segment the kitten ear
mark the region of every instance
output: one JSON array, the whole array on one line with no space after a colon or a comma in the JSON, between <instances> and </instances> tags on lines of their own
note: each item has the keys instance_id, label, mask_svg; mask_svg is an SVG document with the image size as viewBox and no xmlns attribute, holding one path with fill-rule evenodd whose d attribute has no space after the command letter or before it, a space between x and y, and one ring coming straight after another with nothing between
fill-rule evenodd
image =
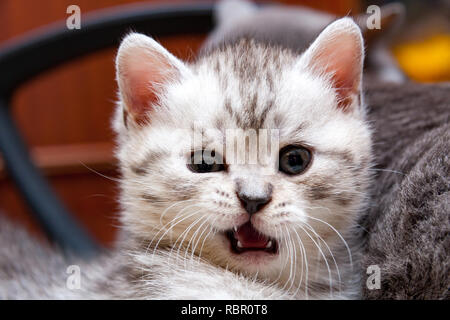
<instances>
[{"instance_id":1,"label":"kitten ear","mask_svg":"<svg viewBox=\"0 0 450 320\"><path fill-rule=\"evenodd\" d=\"M324 75L330 79L331 83L337 94L339 107L344 110L348 110L360 93L361 87L364 54L363 39L359 27L349 18L343 18L334 22L325 28L303 55L301 59L302 64L315 73L320 75Z\"/></svg>"},{"instance_id":2,"label":"kitten ear","mask_svg":"<svg viewBox=\"0 0 450 320\"><path fill-rule=\"evenodd\" d=\"M159 44L151 38L141 34L134 33L127 36L122 42L119 48L116 60L116 75L121 96L124 107L124 118L125 124L130 117L136 124L141 124L148 121L149 113L157 102L166 84L173 81L180 79L183 73L187 72L187 67L178 59L171 54Z\"/></svg>"}]
</instances>

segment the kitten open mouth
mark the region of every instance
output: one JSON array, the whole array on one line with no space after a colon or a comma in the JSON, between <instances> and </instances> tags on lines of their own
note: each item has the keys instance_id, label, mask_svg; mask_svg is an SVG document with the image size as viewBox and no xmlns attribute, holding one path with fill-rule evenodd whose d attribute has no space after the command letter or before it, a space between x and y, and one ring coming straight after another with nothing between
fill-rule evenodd
<instances>
[{"instance_id":1,"label":"kitten open mouth","mask_svg":"<svg viewBox=\"0 0 450 320\"><path fill-rule=\"evenodd\" d=\"M273 239L262 234L253 227L250 221L243 225L227 232L226 234L231 244L231 248L233 252L238 254L250 251L262 251L273 254L277 254L278 248L277 241Z\"/></svg>"}]
</instances>

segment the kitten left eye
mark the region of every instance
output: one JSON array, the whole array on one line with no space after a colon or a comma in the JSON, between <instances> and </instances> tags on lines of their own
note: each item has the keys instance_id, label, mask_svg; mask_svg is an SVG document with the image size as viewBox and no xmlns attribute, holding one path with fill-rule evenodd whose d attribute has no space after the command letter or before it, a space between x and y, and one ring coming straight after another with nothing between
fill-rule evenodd
<instances>
[{"instance_id":1,"label":"kitten left eye","mask_svg":"<svg viewBox=\"0 0 450 320\"><path fill-rule=\"evenodd\" d=\"M224 165L216 162L215 155L215 151L205 152L205 150L201 150L197 151L191 153L191 163L187 166L191 171L199 173L203 173L223 171L225 169Z\"/></svg>"},{"instance_id":2,"label":"kitten left eye","mask_svg":"<svg viewBox=\"0 0 450 320\"><path fill-rule=\"evenodd\" d=\"M311 160L311 152L307 149L303 147L299 146L288 146L281 149L279 155L279 170L287 174L292 175L299 174L303 172L308 166Z\"/></svg>"}]
</instances>

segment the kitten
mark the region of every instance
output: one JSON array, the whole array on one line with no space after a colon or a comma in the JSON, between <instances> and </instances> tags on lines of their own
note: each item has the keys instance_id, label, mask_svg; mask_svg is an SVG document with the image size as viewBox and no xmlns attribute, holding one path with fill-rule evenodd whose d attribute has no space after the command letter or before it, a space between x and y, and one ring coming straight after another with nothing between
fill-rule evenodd
<instances>
[{"instance_id":1,"label":"kitten","mask_svg":"<svg viewBox=\"0 0 450 320\"><path fill-rule=\"evenodd\" d=\"M211 51L192 64L183 63L149 37L138 34L127 35L119 48L116 65L120 96L114 123L118 138L117 156L122 174L120 185L121 220L123 225L122 243L117 251L90 265L79 262L88 279L77 293L66 292L60 276L65 260L61 258L53 270L59 277L36 276L46 268L40 258L32 255L26 257L34 267L33 271L13 267L18 250L12 251L1 245L0 287L11 288L0 294L1 298L37 297L42 298L72 298L77 296L90 298L225 299L305 299L354 298L360 295L358 258L359 250L356 223L365 206L370 175L371 153L371 131L365 119L365 110L361 92L364 51L360 29L349 17L331 23L302 55L280 47L246 40ZM250 134L256 133L257 142L264 141L265 131L275 138L265 161L249 162L257 145ZM235 152L246 161L237 164L225 150L240 140L249 143ZM195 134L200 134L202 139L196 141Z\"/></svg>"},{"instance_id":2,"label":"kitten","mask_svg":"<svg viewBox=\"0 0 450 320\"><path fill-rule=\"evenodd\" d=\"M125 39L118 52L117 65L121 102L115 122L115 128L119 136L118 157L122 171L122 222L129 233L153 252L181 252L188 255L199 255L212 265L277 285L298 298L315 297L346 296L353 289L350 264L352 260L345 238L349 239L364 203L371 159L370 130L364 119L364 108L361 97L363 53L363 41L358 26L350 19L344 18L328 26L304 54L298 55L288 50L248 40L210 52L192 65L184 64L148 37L132 34ZM228 162L194 167L187 164L198 150L224 150L235 143L235 136L227 134L227 129L279 129L279 150L267 165ZM199 127L208 145L191 145L191 135L177 130L181 128L188 130L195 126Z\"/></svg>"}]
</instances>

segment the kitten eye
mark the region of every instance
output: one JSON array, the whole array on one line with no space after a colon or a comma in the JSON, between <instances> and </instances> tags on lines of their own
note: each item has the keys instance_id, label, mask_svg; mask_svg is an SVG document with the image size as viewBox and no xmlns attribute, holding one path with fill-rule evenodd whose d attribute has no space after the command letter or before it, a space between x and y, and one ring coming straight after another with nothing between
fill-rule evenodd
<instances>
[{"instance_id":1,"label":"kitten eye","mask_svg":"<svg viewBox=\"0 0 450 320\"><path fill-rule=\"evenodd\" d=\"M192 171L198 173L203 173L223 171L225 168L223 164L217 163L215 161L215 151L207 152L203 152L206 150L199 150L191 153L191 163L187 167Z\"/></svg>"},{"instance_id":2,"label":"kitten eye","mask_svg":"<svg viewBox=\"0 0 450 320\"><path fill-rule=\"evenodd\" d=\"M290 145L292 146L287 146L281 149L279 155L279 170L287 174L292 175L299 174L303 172L307 167L311 160L311 152L307 149L303 147L299 146L294 146Z\"/></svg>"}]
</instances>

